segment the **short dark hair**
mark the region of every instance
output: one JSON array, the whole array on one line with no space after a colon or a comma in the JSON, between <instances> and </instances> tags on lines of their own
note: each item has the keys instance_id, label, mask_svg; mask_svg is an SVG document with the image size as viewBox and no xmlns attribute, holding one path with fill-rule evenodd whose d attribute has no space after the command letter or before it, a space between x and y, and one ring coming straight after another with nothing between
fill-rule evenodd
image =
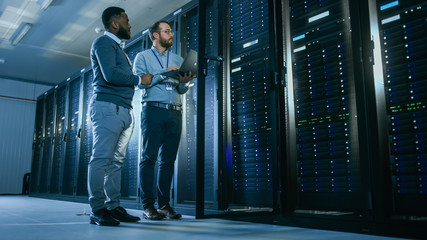
<instances>
[{"instance_id":1,"label":"short dark hair","mask_svg":"<svg viewBox=\"0 0 427 240\"><path fill-rule=\"evenodd\" d=\"M149 28L149 34L150 32L149 38L150 36L151 41L154 41L154 37L153 34L154 32L158 32L160 29L159 25L162 23L170 24L169 23L169 22L162 20L160 20L156 22Z\"/></svg>"},{"instance_id":2,"label":"short dark hair","mask_svg":"<svg viewBox=\"0 0 427 240\"><path fill-rule=\"evenodd\" d=\"M116 17L120 16L122 12L125 12L125 10L119 7L113 7L115 6L105 9L102 15L102 20L105 30L108 30L111 24L113 18Z\"/></svg>"}]
</instances>

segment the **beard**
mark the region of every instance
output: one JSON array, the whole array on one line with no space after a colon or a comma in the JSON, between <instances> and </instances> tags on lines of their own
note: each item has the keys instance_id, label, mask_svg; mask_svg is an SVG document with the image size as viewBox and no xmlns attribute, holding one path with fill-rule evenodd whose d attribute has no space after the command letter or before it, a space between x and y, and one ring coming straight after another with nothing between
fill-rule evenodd
<instances>
[{"instance_id":1,"label":"beard","mask_svg":"<svg viewBox=\"0 0 427 240\"><path fill-rule=\"evenodd\" d=\"M121 39L124 39L129 40L130 38L130 33L120 25L119 24L119 29L117 33L117 37Z\"/></svg>"},{"instance_id":2,"label":"beard","mask_svg":"<svg viewBox=\"0 0 427 240\"><path fill-rule=\"evenodd\" d=\"M166 39L162 38L158 39L160 40L159 42L161 46L167 49L171 47L173 42L169 40L173 40L173 38Z\"/></svg>"}]
</instances>

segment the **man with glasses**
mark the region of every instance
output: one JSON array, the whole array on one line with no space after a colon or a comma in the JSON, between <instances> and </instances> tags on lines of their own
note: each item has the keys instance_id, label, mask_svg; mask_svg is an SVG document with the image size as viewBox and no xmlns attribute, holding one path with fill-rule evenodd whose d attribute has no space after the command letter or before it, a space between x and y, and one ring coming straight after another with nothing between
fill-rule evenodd
<instances>
[{"instance_id":1,"label":"man with glasses","mask_svg":"<svg viewBox=\"0 0 427 240\"><path fill-rule=\"evenodd\" d=\"M147 85L138 85L142 90L142 108L141 123L142 145L142 154L140 164L140 182L142 191L141 198L144 210L143 217L152 220L160 220L166 217L172 219L177 219L181 218L181 214L176 213L173 208L169 205L170 199L170 190L172 179L174 172L174 163L176 159L181 133L182 125L182 110L181 95L187 93L189 82L196 77L191 72L175 78L165 77L160 74L167 71L178 70L184 59L170 51L173 42L173 33L168 22L162 21L158 21L151 26L149 30L151 39L153 43L152 48L137 54L133 66L133 71L135 75L142 76L149 73L153 75L151 84ZM156 194L154 186L155 173L154 172L156 161L159 156L159 170L157 174L157 185L156 183L158 210L154 207Z\"/></svg>"}]
</instances>

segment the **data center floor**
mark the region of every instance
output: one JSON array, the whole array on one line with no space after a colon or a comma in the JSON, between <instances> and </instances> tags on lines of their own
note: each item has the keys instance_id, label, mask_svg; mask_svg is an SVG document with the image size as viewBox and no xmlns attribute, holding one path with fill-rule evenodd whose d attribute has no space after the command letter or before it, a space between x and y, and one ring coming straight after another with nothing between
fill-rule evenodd
<instances>
[{"instance_id":1,"label":"data center floor","mask_svg":"<svg viewBox=\"0 0 427 240\"><path fill-rule=\"evenodd\" d=\"M219 239L224 240L231 239L235 240L242 239L248 240L255 239L290 239L314 239L318 240L335 239L345 240L356 239L399 239L386 237L339 232L254 223L217 219L196 219L191 216L184 215L182 220L168 220L156 221L142 220L137 223L122 223L117 227L103 227L89 224L89 217L84 213L89 211L88 204L36 198L25 196L0 196L0 239L9 240L21 239L42 240L69 240L101 239L106 240L113 239L118 240L143 239L166 240L170 239L201 240ZM128 212L141 217L143 211L128 209Z\"/></svg>"}]
</instances>

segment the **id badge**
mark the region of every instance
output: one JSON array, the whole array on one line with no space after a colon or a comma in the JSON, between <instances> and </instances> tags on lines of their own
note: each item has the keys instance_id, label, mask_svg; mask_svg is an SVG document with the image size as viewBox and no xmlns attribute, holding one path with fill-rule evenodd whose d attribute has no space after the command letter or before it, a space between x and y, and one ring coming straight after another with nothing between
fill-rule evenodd
<instances>
[{"instance_id":1,"label":"id badge","mask_svg":"<svg viewBox=\"0 0 427 240\"><path fill-rule=\"evenodd\" d=\"M169 91L173 90L172 85L169 83L164 84L166 85L166 90L170 90Z\"/></svg>"}]
</instances>

